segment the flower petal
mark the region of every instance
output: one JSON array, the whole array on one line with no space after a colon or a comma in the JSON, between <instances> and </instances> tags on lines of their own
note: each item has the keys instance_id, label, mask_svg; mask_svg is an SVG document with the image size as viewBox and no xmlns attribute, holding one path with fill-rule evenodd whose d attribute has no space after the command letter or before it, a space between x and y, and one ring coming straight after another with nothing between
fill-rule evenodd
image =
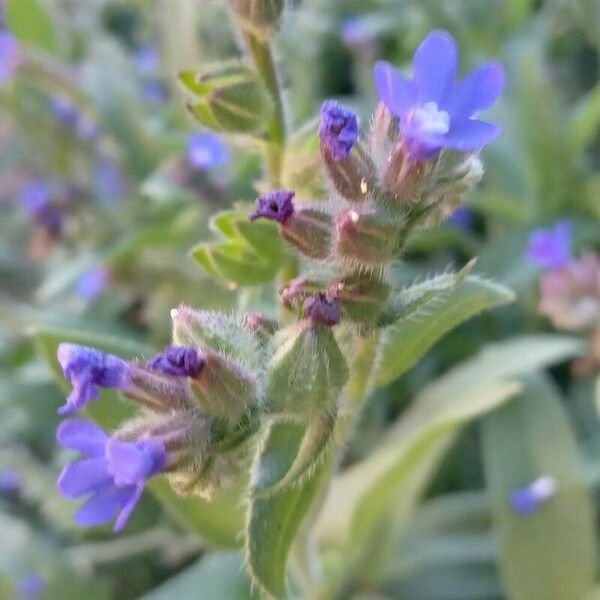
<instances>
[{"instance_id":1,"label":"flower petal","mask_svg":"<svg viewBox=\"0 0 600 600\"><path fill-rule=\"evenodd\" d=\"M140 499L145 485L142 483L137 485L119 514L118 515L114 525L113 530L115 533L122 530Z\"/></svg>"},{"instance_id":2,"label":"flower petal","mask_svg":"<svg viewBox=\"0 0 600 600\"><path fill-rule=\"evenodd\" d=\"M401 116L416 104L417 99L416 94L416 89L413 82L401 75L399 71L389 63L385 61L379 61L375 64L374 71L374 80L377 93L380 99L387 108L397 116Z\"/></svg>"},{"instance_id":3,"label":"flower petal","mask_svg":"<svg viewBox=\"0 0 600 600\"><path fill-rule=\"evenodd\" d=\"M102 458L94 458L69 463L64 467L57 482L57 488L61 495L68 499L73 499L100 489L111 483L112 479L106 469L106 461Z\"/></svg>"},{"instance_id":4,"label":"flower petal","mask_svg":"<svg viewBox=\"0 0 600 600\"><path fill-rule=\"evenodd\" d=\"M466 152L476 150L482 147L496 138L501 132L501 127L479 120L468 119L455 125L444 139L444 146L454 149L461 152Z\"/></svg>"},{"instance_id":5,"label":"flower petal","mask_svg":"<svg viewBox=\"0 0 600 600\"><path fill-rule=\"evenodd\" d=\"M136 486L125 486L121 487L110 485L87 500L75 514L75 521L78 525L85 526L92 526L112 521L117 515L122 508L129 505L138 492Z\"/></svg>"},{"instance_id":6,"label":"flower petal","mask_svg":"<svg viewBox=\"0 0 600 600\"><path fill-rule=\"evenodd\" d=\"M450 94L454 81L458 59L458 50L453 38L447 31L437 30L430 33L417 48L413 58L413 77L418 95L419 103L434 101L439 105L446 96Z\"/></svg>"},{"instance_id":7,"label":"flower petal","mask_svg":"<svg viewBox=\"0 0 600 600\"><path fill-rule=\"evenodd\" d=\"M103 456L108 437L102 429L93 423L84 419L78 418L72 418L62 422L58 427L56 437L57 441L62 447L78 451L88 457L96 457Z\"/></svg>"},{"instance_id":8,"label":"flower petal","mask_svg":"<svg viewBox=\"0 0 600 600\"><path fill-rule=\"evenodd\" d=\"M136 485L142 483L163 468L166 463L166 455L163 444L159 440L151 439L133 443L110 439L106 446L107 471L112 475L117 485Z\"/></svg>"},{"instance_id":9,"label":"flower petal","mask_svg":"<svg viewBox=\"0 0 600 600\"><path fill-rule=\"evenodd\" d=\"M452 118L459 119L467 119L491 107L501 94L504 84L504 72L500 64L496 62L490 62L483 65L469 74L455 86L449 99L444 109L448 111Z\"/></svg>"}]
</instances>

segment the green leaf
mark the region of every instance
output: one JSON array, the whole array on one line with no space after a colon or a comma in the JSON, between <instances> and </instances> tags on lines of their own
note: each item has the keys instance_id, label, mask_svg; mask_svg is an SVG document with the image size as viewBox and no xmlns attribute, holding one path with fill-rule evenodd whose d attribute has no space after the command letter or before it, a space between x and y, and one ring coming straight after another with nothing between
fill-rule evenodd
<instances>
[{"instance_id":1,"label":"green leaf","mask_svg":"<svg viewBox=\"0 0 600 600\"><path fill-rule=\"evenodd\" d=\"M238 600L249 600L258 596L251 592L250 584L243 571L243 558L240 553L228 552L221 552L209 555L171 579L153 591L143 596L140 600L172 600L176 598L183 600L202 597L207 599Z\"/></svg>"},{"instance_id":2,"label":"green leaf","mask_svg":"<svg viewBox=\"0 0 600 600\"><path fill-rule=\"evenodd\" d=\"M517 399L487 417L483 422L482 435L484 463L492 505L493 521L500 547L500 568L508 595L516 600L561 600L567 598L581 598L594 584L596 559L595 518L589 491L584 480L580 456L569 420L555 389L545 378L532 376L526 379L525 387ZM510 507L507 499L514 489L527 485L542 475L554 477L557 484L556 494L546 502L532 515L526 518L517 516Z\"/></svg>"},{"instance_id":3,"label":"green leaf","mask_svg":"<svg viewBox=\"0 0 600 600\"><path fill-rule=\"evenodd\" d=\"M323 477L329 472L329 461L326 460L319 465L313 474L299 485L288 487L278 494L263 498L252 498L250 501L246 534L246 564L255 584L276 598L284 597L286 589L286 566L289 553L296 534L308 512L321 486Z\"/></svg>"},{"instance_id":4,"label":"green leaf","mask_svg":"<svg viewBox=\"0 0 600 600\"><path fill-rule=\"evenodd\" d=\"M240 503L241 489L237 488L210 502L194 496L182 497L176 495L165 480L158 478L149 482L148 487L174 519L204 540L219 547L230 548L238 547L242 544L239 535L243 528L243 510ZM56 356L58 345L62 342L66 342L92 346L128 359L151 356L154 350L127 340L69 330L36 328L33 333L40 354L47 360L61 388L67 390L71 387L65 380ZM131 405L123 401L116 392L102 389L99 400L89 404L85 411L105 429L112 429L133 415L134 411Z\"/></svg>"},{"instance_id":5,"label":"green leaf","mask_svg":"<svg viewBox=\"0 0 600 600\"><path fill-rule=\"evenodd\" d=\"M395 528L400 528L406 520L438 464L444 450L451 442L461 425L497 407L519 391L520 385L516 376L568 358L585 350L579 339L562 336L541 335L519 337L484 348L478 355L452 370L429 385L420 393L400 420L395 424L379 447L365 460L348 469L335 478L317 526L321 537L334 541L353 541L353 546L369 535L393 507Z\"/></svg>"},{"instance_id":6,"label":"green leaf","mask_svg":"<svg viewBox=\"0 0 600 600\"><path fill-rule=\"evenodd\" d=\"M321 417L317 417L307 424L303 423L274 421L270 426L269 431L261 446L251 481L251 491L256 496L268 496L296 483L314 467L323 458L330 445L336 420L333 415L326 414Z\"/></svg>"},{"instance_id":7,"label":"green leaf","mask_svg":"<svg viewBox=\"0 0 600 600\"><path fill-rule=\"evenodd\" d=\"M37 0L7 0L4 8L6 20L8 27L20 42L38 47L52 53L56 52L57 46L57 40L53 22L44 9Z\"/></svg>"},{"instance_id":8,"label":"green leaf","mask_svg":"<svg viewBox=\"0 0 600 600\"><path fill-rule=\"evenodd\" d=\"M579 102L571 118L571 123L570 132L574 142L579 149L585 149L597 136L600 125L600 84L597 84L594 88L585 95Z\"/></svg>"},{"instance_id":9,"label":"green leaf","mask_svg":"<svg viewBox=\"0 0 600 600\"><path fill-rule=\"evenodd\" d=\"M382 336L376 359L375 378L376 384L380 386L387 385L402 375L418 361L441 337L459 324L487 308L507 303L513 300L513 292L502 286L473 276L469 276L445 294L436 294L416 312L386 328Z\"/></svg>"}]
</instances>

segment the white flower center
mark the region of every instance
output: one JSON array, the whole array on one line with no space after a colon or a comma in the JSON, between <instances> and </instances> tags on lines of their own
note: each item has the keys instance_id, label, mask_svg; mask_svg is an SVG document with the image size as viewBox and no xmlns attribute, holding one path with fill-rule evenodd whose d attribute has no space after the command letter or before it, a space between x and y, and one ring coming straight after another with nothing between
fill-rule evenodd
<instances>
[{"instance_id":1,"label":"white flower center","mask_svg":"<svg viewBox=\"0 0 600 600\"><path fill-rule=\"evenodd\" d=\"M450 126L450 115L445 111L439 109L437 103L433 102L427 102L421 106L417 107L412 114L412 122L423 134L442 135L448 133Z\"/></svg>"}]
</instances>

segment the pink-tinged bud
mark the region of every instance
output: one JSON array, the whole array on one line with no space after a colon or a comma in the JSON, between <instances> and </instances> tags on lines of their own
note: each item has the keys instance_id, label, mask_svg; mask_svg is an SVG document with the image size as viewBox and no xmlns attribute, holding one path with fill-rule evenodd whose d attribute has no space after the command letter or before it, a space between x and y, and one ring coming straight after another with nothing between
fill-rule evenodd
<instances>
[{"instance_id":1,"label":"pink-tinged bud","mask_svg":"<svg viewBox=\"0 0 600 600\"><path fill-rule=\"evenodd\" d=\"M191 378L191 386L197 405L203 413L211 417L221 418L230 423L238 422L250 409L255 403L257 399L257 381L244 367L219 353L208 350L202 351L203 367L196 377Z\"/></svg>"},{"instance_id":2,"label":"pink-tinged bud","mask_svg":"<svg viewBox=\"0 0 600 600\"><path fill-rule=\"evenodd\" d=\"M389 262L397 246L399 235L399 228L398 224L386 217L370 212L349 209L338 214L335 225L335 255L348 263L362 265L368 267L379 267Z\"/></svg>"},{"instance_id":3,"label":"pink-tinged bud","mask_svg":"<svg viewBox=\"0 0 600 600\"><path fill-rule=\"evenodd\" d=\"M255 311L251 311L244 315L243 322L244 327L254 334L258 335L263 341L270 338L279 328L279 323L275 320Z\"/></svg>"},{"instance_id":4,"label":"pink-tinged bud","mask_svg":"<svg viewBox=\"0 0 600 600\"><path fill-rule=\"evenodd\" d=\"M366 273L356 272L330 284L326 293L326 297L335 301L339 307L342 318L355 322L372 322L377 319L389 296L390 286L374 273Z\"/></svg>"},{"instance_id":5,"label":"pink-tinged bud","mask_svg":"<svg viewBox=\"0 0 600 600\"><path fill-rule=\"evenodd\" d=\"M538 309L541 314L548 317L557 329L572 331L579 331L592 330L600 327L600 258L596 253L588 252L579 259L572 260L563 267L551 270L543 274L540 280L540 300Z\"/></svg>"},{"instance_id":6,"label":"pink-tinged bud","mask_svg":"<svg viewBox=\"0 0 600 600\"><path fill-rule=\"evenodd\" d=\"M333 326L339 323L340 317L340 312L339 307L335 301L328 301L324 293L318 293L304 300L303 315L305 319L310 319L314 325L320 324L329 327Z\"/></svg>"},{"instance_id":7,"label":"pink-tinged bud","mask_svg":"<svg viewBox=\"0 0 600 600\"><path fill-rule=\"evenodd\" d=\"M303 305L304 302L308 297L321 291L322 287L321 283L317 281L311 280L304 276L299 276L291 281L290 283L279 290L279 300L290 309L297 305Z\"/></svg>"}]
</instances>

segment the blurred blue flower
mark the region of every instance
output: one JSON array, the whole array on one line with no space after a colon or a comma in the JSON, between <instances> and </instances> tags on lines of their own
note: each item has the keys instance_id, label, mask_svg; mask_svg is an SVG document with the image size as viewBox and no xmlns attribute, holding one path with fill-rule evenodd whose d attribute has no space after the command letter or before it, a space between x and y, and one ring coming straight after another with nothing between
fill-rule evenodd
<instances>
[{"instance_id":1,"label":"blurred blue flower","mask_svg":"<svg viewBox=\"0 0 600 600\"><path fill-rule=\"evenodd\" d=\"M217 168L222 166L228 162L230 157L228 148L219 136L208 133L196 133L190 135L187 140L187 145L186 154L188 162L194 169L201 170L207 170Z\"/></svg>"},{"instance_id":2,"label":"blurred blue flower","mask_svg":"<svg viewBox=\"0 0 600 600\"><path fill-rule=\"evenodd\" d=\"M556 480L550 476L544 476L539 478L526 487L516 489L510 494L509 501L512 510L519 516L529 516L535 513L539 506L551 498L556 492Z\"/></svg>"},{"instance_id":3,"label":"blurred blue flower","mask_svg":"<svg viewBox=\"0 0 600 600\"><path fill-rule=\"evenodd\" d=\"M48 100L48 108L52 116L58 125L65 127L72 128L76 127L79 119L79 109L69 99L59 96L51 96Z\"/></svg>"},{"instance_id":4,"label":"blurred blue flower","mask_svg":"<svg viewBox=\"0 0 600 600\"><path fill-rule=\"evenodd\" d=\"M40 180L33 180L24 185L19 194L18 201L21 207L29 216L35 225L44 229L53 234L58 235L62 231L63 215L59 208L53 205L51 201L51 191L49 186L44 182Z\"/></svg>"},{"instance_id":5,"label":"blurred blue flower","mask_svg":"<svg viewBox=\"0 0 600 600\"><path fill-rule=\"evenodd\" d=\"M550 229L536 229L530 234L525 252L525 256L528 260L545 269L555 269L565 266L571 259L571 226L568 220L560 220Z\"/></svg>"},{"instance_id":6,"label":"blurred blue flower","mask_svg":"<svg viewBox=\"0 0 600 600\"><path fill-rule=\"evenodd\" d=\"M61 343L57 351L57 357L66 379L73 385L73 389L67 398L65 404L58 409L59 414L65 414L79 410L91 401L96 400L99 396L98 386L110 389L125 391L129 383L128 372L129 368L127 362L118 357L93 348L67 343Z\"/></svg>"},{"instance_id":7,"label":"blurred blue flower","mask_svg":"<svg viewBox=\"0 0 600 600\"><path fill-rule=\"evenodd\" d=\"M196 348L189 347L166 346L164 350L147 363L148 367L161 372L167 375L178 376L186 376L193 377L198 374L204 364Z\"/></svg>"},{"instance_id":8,"label":"blurred blue flower","mask_svg":"<svg viewBox=\"0 0 600 600\"><path fill-rule=\"evenodd\" d=\"M160 57L158 47L154 44L149 43L141 46L136 50L134 56L136 67L139 73L145 75L154 74L160 69Z\"/></svg>"},{"instance_id":9,"label":"blurred blue flower","mask_svg":"<svg viewBox=\"0 0 600 600\"><path fill-rule=\"evenodd\" d=\"M133 442L125 442L109 436L96 425L83 419L73 418L62 422L57 431L57 440L60 445L71 450L79 451L85 457L80 460L66 464L58 478L57 489L67 499L75 499L85 496L89 497L75 514L75 522L82 526L93 526L115 520L113 531L118 532L123 528L140 498L147 480L163 470L167 464L167 456L164 445L160 440L152 438Z\"/></svg>"},{"instance_id":10,"label":"blurred blue flower","mask_svg":"<svg viewBox=\"0 0 600 600\"><path fill-rule=\"evenodd\" d=\"M126 183L121 169L115 161L106 157L100 157L95 164L91 176L91 183L96 197L100 202L107 203L111 203L121 201L126 192Z\"/></svg>"},{"instance_id":11,"label":"blurred blue flower","mask_svg":"<svg viewBox=\"0 0 600 600\"><path fill-rule=\"evenodd\" d=\"M87 301L93 301L105 290L109 282L109 274L107 268L102 266L90 270L83 274L76 282L75 290L78 296Z\"/></svg>"},{"instance_id":12,"label":"blurred blue flower","mask_svg":"<svg viewBox=\"0 0 600 600\"><path fill-rule=\"evenodd\" d=\"M141 87L141 93L143 100L150 104L164 104L169 98L169 90L163 81L156 79L149 79L142 82Z\"/></svg>"},{"instance_id":13,"label":"blurred blue flower","mask_svg":"<svg viewBox=\"0 0 600 600\"><path fill-rule=\"evenodd\" d=\"M473 226L474 220L474 216L473 211L469 208L465 206L460 206L448 217L447 222L450 225L458 229L463 230L469 230Z\"/></svg>"},{"instance_id":14,"label":"blurred blue flower","mask_svg":"<svg viewBox=\"0 0 600 600\"><path fill-rule=\"evenodd\" d=\"M45 586L45 582L43 578L39 573L31 572L21 577L17 582L16 590L17 589L18 596L26 600L33 600L38 597L44 592Z\"/></svg>"},{"instance_id":15,"label":"blurred blue flower","mask_svg":"<svg viewBox=\"0 0 600 600\"><path fill-rule=\"evenodd\" d=\"M0 494L12 494L19 491L21 487L22 483L22 477L16 470L12 469L3 469L0 473Z\"/></svg>"},{"instance_id":16,"label":"blurred blue flower","mask_svg":"<svg viewBox=\"0 0 600 600\"><path fill-rule=\"evenodd\" d=\"M321 149L325 151L336 161L343 160L347 158L358 137L358 123L355 111L332 100L328 100L323 103L320 112L319 137Z\"/></svg>"},{"instance_id":17,"label":"blurred blue flower","mask_svg":"<svg viewBox=\"0 0 600 600\"><path fill-rule=\"evenodd\" d=\"M10 33L6 31L0 31L0 85L11 79L19 63L20 55L20 50L16 38Z\"/></svg>"},{"instance_id":18,"label":"blurred blue flower","mask_svg":"<svg viewBox=\"0 0 600 600\"><path fill-rule=\"evenodd\" d=\"M89 116L84 114L81 114L77 121L76 130L77 135L82 141L90 143L98 140L102 133L102 129L99 123Z\"/></svg>"},{"instance_id":19,"label":"blurred blue flower","mask_svg":"<svg viewBox=\"0 0 600 600\"><path fill-rule=\"evenodd\" d=\"M413 58L413 79L406 78L388 62L380 61L376 63L374 71L375 85L380 99L390 112L400 119L401 133L413 158L424 160L433 158L444 148L449 148L462 152L476 151L497 137L501 130L498 126L476 119L476 115L488 108L497 100L503 88L504 78L502 67L496 62L486 63L458 82L455 81L458 57L457 47L451 34L438 30L430 33L417 48Z\"/></svg>"},{"instance_id":20,"label":"blurred blue flower","mask_svg":"<svg viewBox=\"0 0 600 600\"><path fill-rule=\"evenodd\" d=\"M376 41L373 28L370 24L369 16L365 15L356 15L346 19L342 22L340 31L341 39L347 47L370 47L374 45Z\"/></svg>"}]
</instances>

